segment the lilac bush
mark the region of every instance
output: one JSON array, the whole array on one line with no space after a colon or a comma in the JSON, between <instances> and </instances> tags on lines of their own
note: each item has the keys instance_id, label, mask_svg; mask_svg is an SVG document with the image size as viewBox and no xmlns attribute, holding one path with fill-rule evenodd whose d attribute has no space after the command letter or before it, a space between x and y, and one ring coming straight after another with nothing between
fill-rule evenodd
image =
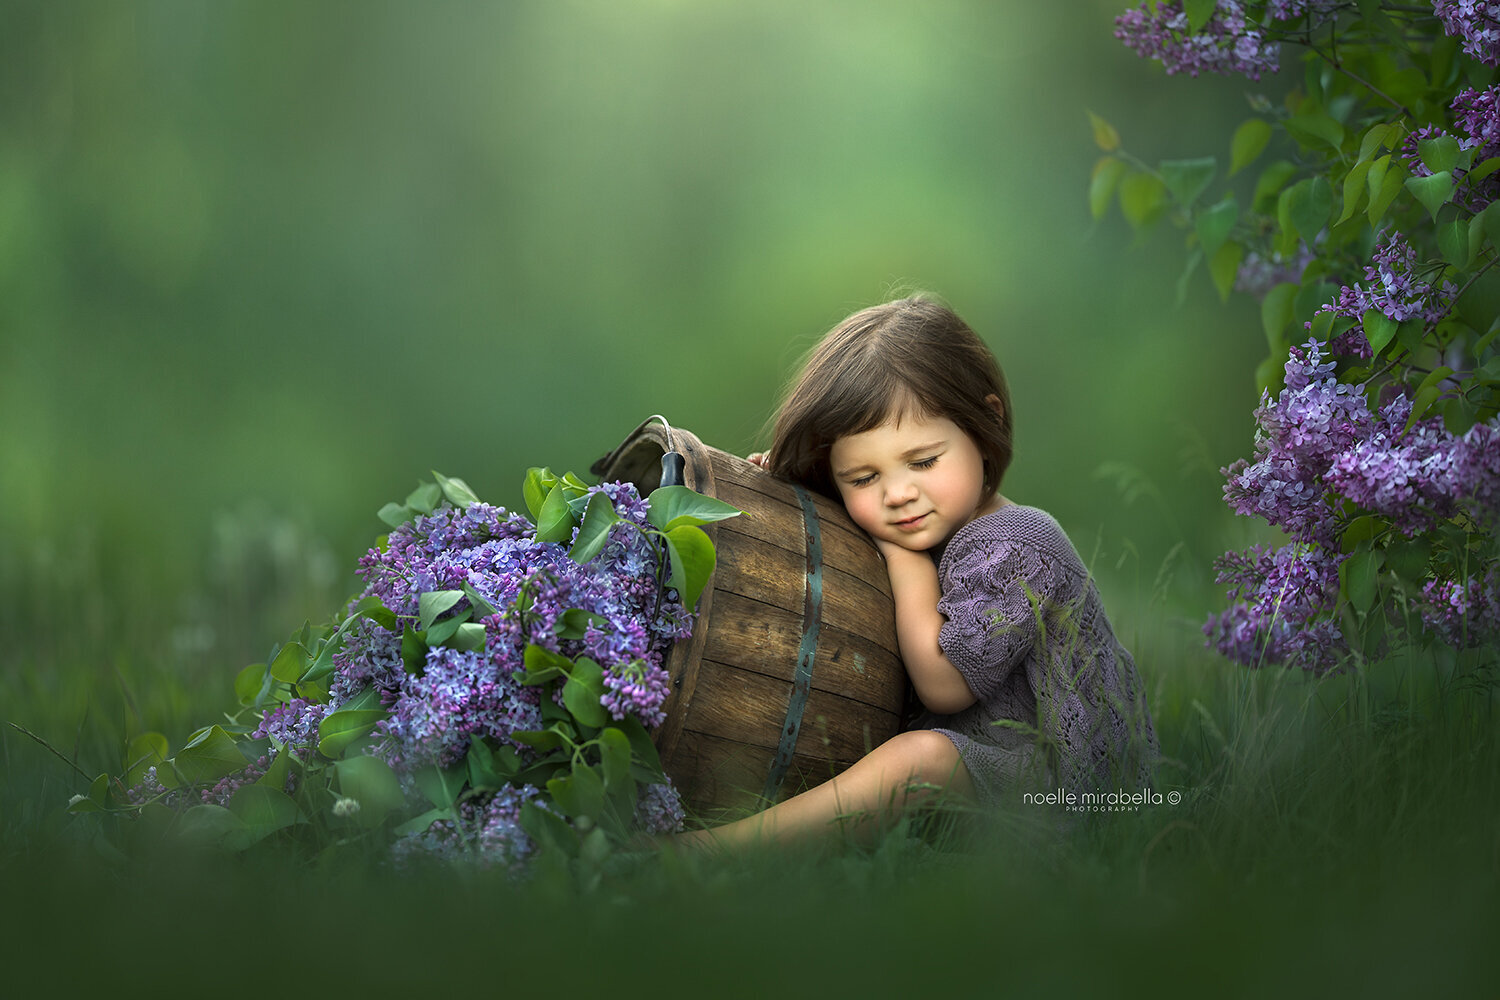
<instances>
[{"instance_id":1,"label":"lilac bush","mask_svg":"<svg viewBox=\"0 0 1500 1000\"><path fill-rule=\"evenodd\" d=\"M1281 664L1322 672L1381 655L1397 644L1452 647L1467 665L1494 667L1500 624L1500 230L1500 2L1441 0L1428 4L1205 0L1149 1L1117 18L1116 37L1170 74L1212 72L1268 79L1293 52L1301 68L1279 97L1251 95L1255 115L1234 130L1223 195L1209 194L1220 164L1212 157L1147 164L1122 149L1117 130L1094 114L1094 135L1105 155L1095 166L1089 193L1091 211L1100 218L1114 201L1137 229L1169 219L1186 231L1190 270L1203 263L1222 298L1237 292L1257 298L1271 353L1262 365L1253 455L1225 467L1225 499L1237 513L1258 518L1285 536L1283 543L1226 554L1216 565L1230 603L1203 625L1208 644L1246 665ZM1231 179L1271 152L1253 185Z\"/></svg>"}]
</instances>

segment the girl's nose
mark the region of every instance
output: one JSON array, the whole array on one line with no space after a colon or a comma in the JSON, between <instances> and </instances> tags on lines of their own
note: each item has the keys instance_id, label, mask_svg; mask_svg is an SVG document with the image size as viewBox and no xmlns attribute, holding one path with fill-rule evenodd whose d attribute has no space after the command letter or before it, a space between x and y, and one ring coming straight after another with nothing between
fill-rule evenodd
<instances>
[{"instance_id":1,"label":"girl's nose","mask_svg":"<svg viewBox=\"0 0 1500 1000\"><path fill-rule=\"evenodd\" d=\"M899 507L916 499L917 493L915 485L908 480L888 481L885 493L885 504L890 507Z\"/></svg>"}]
</instances>

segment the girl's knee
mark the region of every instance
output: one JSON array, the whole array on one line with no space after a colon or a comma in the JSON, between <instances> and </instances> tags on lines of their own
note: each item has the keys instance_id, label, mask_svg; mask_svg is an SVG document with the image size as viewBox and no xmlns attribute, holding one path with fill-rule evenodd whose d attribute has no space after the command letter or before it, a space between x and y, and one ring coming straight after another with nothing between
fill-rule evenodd
<instances>
[{"instance_id":1,"label":"girl's knee","mask_svg":"<svg viewBox=\"0 0 1500 1000\"><path fill-rule=\"evenodd\" d=\"M899 734L889 742L900 762L905 765L914 778L931 781L944 782L957 766L961 766L957 749L951 740L943 734L932 730L914 730Z\"/></svg>"}]
</instances>

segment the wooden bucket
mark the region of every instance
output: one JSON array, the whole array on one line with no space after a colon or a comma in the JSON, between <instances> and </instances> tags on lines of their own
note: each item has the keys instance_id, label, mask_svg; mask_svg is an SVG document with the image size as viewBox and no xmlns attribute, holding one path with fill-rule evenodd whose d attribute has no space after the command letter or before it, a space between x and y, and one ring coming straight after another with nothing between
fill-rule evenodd
<instances>
[{"instance_id":1,"label":"wooden bucket","mask_svg":"<svg viewBox=\"0 0 1500 1000\"><path fill-rule=\"evenodd\" d=\"M663 454L675 451L684 458L684 485L738 507L745 515L706 527L717 550L717 567L700 600L694 633L674 647L666 664L673 688L664 707L668 716L654 735L664 768L694 813L707 820L742 814L827 779L900 731L905 721L909 684L899 655L888 575L875 547L837 502L775 478L745 460L705 445L689 432L648 420L590 470L602 479L630 481L644 494L661 484Z\"/></svg>"}]
</instances>

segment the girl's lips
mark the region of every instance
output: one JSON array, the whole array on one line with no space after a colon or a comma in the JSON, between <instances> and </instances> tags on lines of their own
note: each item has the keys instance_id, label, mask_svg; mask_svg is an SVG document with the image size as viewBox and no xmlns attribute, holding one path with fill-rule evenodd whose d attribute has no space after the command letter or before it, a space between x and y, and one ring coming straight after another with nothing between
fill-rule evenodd
<instances>
[{"instance_id":1,"label":"girl's lips","mask_svg":"<svg viewBox=\"0 0 1500 1000\"><path fill-rule=\"evenodd\" d=\"M928 515L923 514L915 517L905 519L893 522L898 529L909 530L919 527Z\"/></svg>"}]
</instances>

